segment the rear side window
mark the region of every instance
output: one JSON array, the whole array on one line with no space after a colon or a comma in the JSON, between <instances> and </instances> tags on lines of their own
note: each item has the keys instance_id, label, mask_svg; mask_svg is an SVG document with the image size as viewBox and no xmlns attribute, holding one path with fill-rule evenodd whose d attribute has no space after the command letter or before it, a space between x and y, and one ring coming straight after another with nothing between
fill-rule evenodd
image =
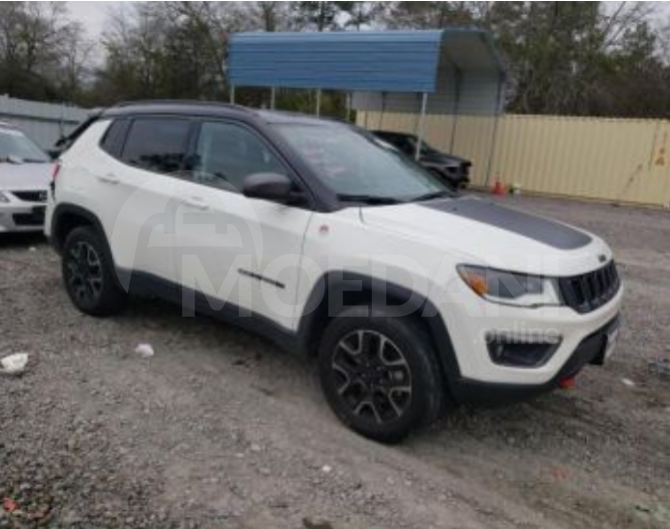
<instances>
[{"instance_id":1,"label":"rear side window","mask_svg":"<svg viewBox=\"0 0 670 529\"><path fill-rule=\"evenodd\" d=\"M124 119L117 119L111 123L101 141L100 145L102 149L112 156L117 156L121 148L129 120Z\"/></svg>"},{"instance_id":2,"label":"rear side window","mask_svg":"<svg viewBox=\"0 0 670 529\"><path fill-rule=\"evenodd\" d=\"M133 120L125 142L121 158L125 162L136 167L155 172L167 174L180 171L186 154L191 124L189 120L155 118L141 118Z\"/></svg>"}]
</instances>

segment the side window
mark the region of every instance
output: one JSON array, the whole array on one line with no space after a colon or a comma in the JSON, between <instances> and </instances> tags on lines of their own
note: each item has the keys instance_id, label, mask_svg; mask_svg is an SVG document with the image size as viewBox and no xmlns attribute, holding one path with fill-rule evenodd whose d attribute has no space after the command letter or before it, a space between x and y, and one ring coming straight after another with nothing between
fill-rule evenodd
<instances>
[{"instance_id":1,"label":"side window","mask_svg":"<svg viewBox=\"0 0 670 529\"><path fill-rule=\"evenodd\" d=\"M168 174L179 171L182 166L187 148L191 122L187 120L160 118L139 118L132 121L125 143L121 157L123 161L129 164L146 170Z\"/></svg>"},{"instance_id":2,"label":"side window","mask_svg":"<svg viewBox=\"0 0 670 529\"><path fill-rule=\"evenodd\" d=\"M256 134L241 126L233 124L220 122L204 122L201 127L193 162L191 166L192 171L191 176L194 182L231 191L242 191L244 177L252 174L272 172L288 175L286 168L267 146Z\"/></svg>"},{"instance_id":3,"label":"side window","mask_svg":"<svg viewBox=\"0 0 670 529\"><path fill-rule=\"evenodd\" d=\"M127 119L115 119L109 126L100 143L100 147L109 154L117 157L124 137L127 125Z\"/></svg>"}]
</instances>

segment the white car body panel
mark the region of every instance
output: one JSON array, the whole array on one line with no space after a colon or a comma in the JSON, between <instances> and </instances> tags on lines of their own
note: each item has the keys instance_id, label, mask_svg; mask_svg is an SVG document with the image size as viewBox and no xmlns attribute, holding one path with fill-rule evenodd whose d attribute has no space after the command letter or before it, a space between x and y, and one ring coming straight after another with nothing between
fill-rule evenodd
<instances>
[{"instance_id":1,"label":"white car body panel","mask_svg":"<svg viewBox=\"0 0 670 529\"><path fill-rule=\"evenodd\" d=\"M215 189L180 179L177 184L176 196L181 198L175 202L175 229L174 282L202 292L212 298L237 305L240 309L265 317L286 328L295 328L295 303L298 293L298 278L304 235L313 212L262 200L251 200L238 192ZM263 276L262 282L253 277Z\"/></svg>"}]
</instances>

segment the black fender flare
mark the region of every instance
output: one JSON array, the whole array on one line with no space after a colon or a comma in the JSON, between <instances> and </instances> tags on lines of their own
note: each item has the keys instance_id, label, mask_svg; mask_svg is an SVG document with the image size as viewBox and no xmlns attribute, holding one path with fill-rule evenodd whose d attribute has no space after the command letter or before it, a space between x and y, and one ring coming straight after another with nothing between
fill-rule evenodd
<instances>
[{"instance_id":1,"label":"black fender flare","mask_svg":"<svg viewBox=\"0 0 670 529\"><path fill-rule=\"evenodd\" d=\"M51 230L51 234L50 239L51 243L59 253L62 249L62 245L63 241L58 237L61 222L63 217L70 215L82 218L89 224L93 226L100 236L103 237L105 245L109 248L106 235L101 222L95 214L84 208L73 204L65 203L58 203L55 208L52 215Z\"/></svg>"},{"instance_id":2,"label":"black fender flare","mask_svg":"<svg viewBox=\"0 0 670 529\"><path fill-rule=\"evenodd\" d=\"M309 354L316 338L315 329L321 328L324 321L338 313L347 306L360 305L360 301L349 304L346 299L346 292L358 293L362 292L369 293L371 306L391 300L396 307L400 303L410 316L418 317L425 323L433 342L445 379L450 385L457 382L461 376L457 357L446 325L437 307L425 296L396 283L355 272L341 271L332 271L325 274L316 282L309 295L298 324L298 340L304 348L304 353Z\"/></svg>"}]
</instances>

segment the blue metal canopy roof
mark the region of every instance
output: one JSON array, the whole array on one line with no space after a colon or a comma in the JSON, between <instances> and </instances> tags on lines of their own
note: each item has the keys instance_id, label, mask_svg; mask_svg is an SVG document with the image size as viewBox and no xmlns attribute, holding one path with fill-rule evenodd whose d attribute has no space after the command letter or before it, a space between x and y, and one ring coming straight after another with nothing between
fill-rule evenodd
<instances>
[{"instance_id":1,"label":"blue metal canopy roof","mask_svg":"<svg viewBox=\"0 0 670 529\"><path fill-rule=\"evenodd\" d=\"M347 91L433 93L438 90L438 75L441 67L446 64L452 69L490 73L500 77L503 70L488 32L476 29L451 28L442 30L414 31L291 33L240 33L232 35L229 52L229 83L234 86L276 87L328 89Z\"/></svg>"}]
</instances>

